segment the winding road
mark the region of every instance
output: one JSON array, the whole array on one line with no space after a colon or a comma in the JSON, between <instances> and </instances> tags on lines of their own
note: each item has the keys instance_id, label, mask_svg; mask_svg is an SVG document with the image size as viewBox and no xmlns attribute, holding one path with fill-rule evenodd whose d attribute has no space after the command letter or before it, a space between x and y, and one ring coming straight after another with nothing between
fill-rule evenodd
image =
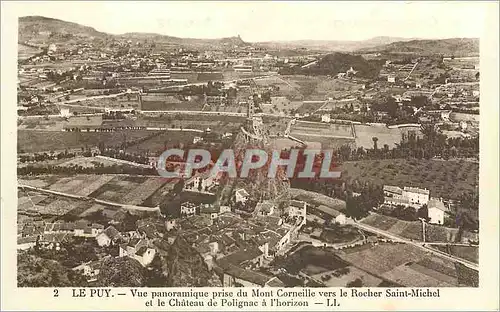
<instances>
[{"instance_id":1,"label":"winding road","mask_svg":"<svg viewBox=\"0 0 500 312\"><path fill-rule=\"evenodd\" d=\"M478 264L469 261L452 255L447 254L443 252L427 247L427 245L432 245L426 243L414 241L404 238L368 225L348 219L348 224L359 228L363 230L377 234L391 239L397 241L412 245L416 247L424 250L424 251L446 259L451 261L458 262L470 268L475 270L479 270Z\"/></svg>"}]
</instances>

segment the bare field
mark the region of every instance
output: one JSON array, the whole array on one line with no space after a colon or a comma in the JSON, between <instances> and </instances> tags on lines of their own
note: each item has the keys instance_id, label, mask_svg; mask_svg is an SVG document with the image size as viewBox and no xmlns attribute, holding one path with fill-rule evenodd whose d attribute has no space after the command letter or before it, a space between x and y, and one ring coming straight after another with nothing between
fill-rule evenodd
<instances>
[{"instance_id":1,"label":"bare field","mask_svg":"<svg viewBox=\"0 0 500 312\"><path fill-rule=\"evenodd\" d=\"M314 136L299 134L292 134L292 136L306 142L314 146L320 145L320 148L327 149L334 149L339 148L344 145L348 145L354 147L355 142L354 138L342 138L326 137Z\"/></svg>"},{"instance_id":2,"label":"bare field","mask_svg":"<svg viewBox=\"0 0 500 312\"><path fill-rule=\"evenodd\" d=\"M340 211L345 210L345 202L339 199L334 198L318 193L294 188L290 188L290 194L292 198L306 202L313 205L323 205L336 210Z\"/></svg>"},{"instance_id":3,"label":"bare field","mask_svg":"<svg viewBox=\"0 0 500 312\"><path fill-rule=\"evenodd\" d=\"M318 136L329 137L350 138L354 139L352 128L350 125L345 125L329 123L311 122L301 121L297 121L291 128L291 135L301 135Z\"/></svg>"},{"instance_id":4,"label":"bare field","mask_svg":"<svg viewBox=\"0 0 500 312\"><path fill-rule=\"evenodd\" d=\"M385 126L369 125L354 125L355 130L356 134L356 146L366 148L373 148L373 136L378 138L377 144L380 149L386 144L391 148L395 147L396 143L400 143L402 137L402 133L408 133L408 131L416 131L416 135L421 135L420 128L415 127L411 127L399 128L390 129Z\"/></svg>"}]
</instances>

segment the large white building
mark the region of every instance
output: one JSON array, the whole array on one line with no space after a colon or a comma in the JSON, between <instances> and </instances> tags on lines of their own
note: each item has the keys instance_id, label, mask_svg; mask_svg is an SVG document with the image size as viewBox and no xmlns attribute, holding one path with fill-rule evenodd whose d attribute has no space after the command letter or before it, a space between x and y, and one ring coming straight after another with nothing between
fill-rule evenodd
<instances>
[{"instance_id":1,"label":"large white building","mask_svg":"<svg viewBox=\"0 0 500 312\"><path fill-rule=\"evenodd\" d=\"M404 187L402 196L409 199L410 203L420 205L428 204L430 192L426 189L422 189L414 187Z\"/></svg>"},{"instance_id":2,"label":"large white building","mask_svg":"<svg viewBox=\"0 0 500 312\"><path fill-rule=\"evenodd\" d=\"M186 203L182 203L180 207L180 212L181 216L191 216L196 214L196 210L197 206L194 204L190 202L184 202Z\"/></svg>"},{"instance_id":3,"label":"large white building","mask_svg":"<svg viewBox=\"0 0 500 312\"><path fill-rule=\"evenodd\" d=\"M384 203L391 205L401 205L407 207L412 206L416 208L420 208L423 204L428 204L430 192L426 189L422 189L414 187L404 187L403 189L397 186L384 185L383 189L385 198Z\"/></svg>"},{"instance_id":4,"label":"large white building","mask_svg":"<svg viewBox=\"0 0 500 312\"><path fill-rule=\"evenodd\" d=\"M444 219L445 211L447 210L444 204L441 200L435 198L431 198L428 203L428 213L429 223L438 224L442 224L444 223Z\"/></svg>"}]
</instances>

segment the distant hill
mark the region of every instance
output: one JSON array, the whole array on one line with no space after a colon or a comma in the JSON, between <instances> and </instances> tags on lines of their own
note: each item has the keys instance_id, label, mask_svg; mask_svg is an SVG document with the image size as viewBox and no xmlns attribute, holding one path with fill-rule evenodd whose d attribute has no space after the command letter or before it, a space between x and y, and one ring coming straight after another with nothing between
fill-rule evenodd
<instances>
[{"instance_id":1,"label":"distant hill","mask_svg":"<svg viewBox=\"0 0 500 312\"><path fill-rule=\"evenodd\" d=\"M28 16L24 17L20 17L18 21L19 22L18 26L19 42L24 42L29 40L42 38L47 42L57 42L67 40L74 37L99 38L103 38L109 36L106 33L100 32L91 27L81 25L76 23L68 22L56 19L39 16Z\"/></svg>"},{"instance_id":2,"label":"distant hill","mask_svg":"<svg viewBox=\"0 0 500 312\"><path fill-rule=\"evenodd\" d=\"M176 37L164 35L153 33L124 33L126 34L116 36L123 39L138 40L153 40L162 43L170 43L182 45L213 45L246 46L250 44L243 41L240 36L229 37L225 38L213 39L207 39L185 38Z\"/></svg>"},{"instance_id":3,"label":"distant hill","mask_svg":"<svg viewBox=\"0 0 500 312\"><path fill-rule=\"evenodd\" d=\"M76 23L50 18L39 16L27 16L19 18L19 42L24 42L32 40L41 41L48 43L64 42L71 39L85 38L92 39L110 39L139 40L153 40L160 43L169 43L183 45L208 45L229 46L245 46L250 44L243 41L240 36L216 39L204 39L182 38L152 33L127 33L119 35L113 35L98 31L91 27L81 25Z\"/></svg>"},{"instance_id":4,"label":"distant hill","mask_svg":"<svg viewBox=\"0 0 500 312\"><path fill-rule=\"evenodd\" d=\"M316 64L307 68L295 67L283 69L280 73L285 75L288 74L322 75L335 75L342 72L345 72L352 67L356 72L357 70L356 76L364 78L373 78L377 76L382 66L381 61L373 61L364 59L361 55L354 55L340 52L336 52L327 55L318 60Z\"/></svg>"},{"instance_id":5,"label":"distant hill","mask_svg":"<svg viewBox=\"0 0 500 312\"><path fill-rule=\"evenodd\" d=\"M358 52L373 52L396 53L434 54L442 54L446 56L472 56L479 55L479 39L475 38L453 38L451 39L427 40L414 40L403 42L395 42L370 48L359 49Z\"/></svg>"},{"instance_id":6,"label":"distant hill","mask_svg":"<svg viewBox=\"0 0 500 312\"><path fill-rule=\"evenodd\" d=\"M307 40L285 41L259 42L256 45L267 48L276 49L285 49L304 48L312 50L326 51L349 52L361 49L374 47L387 44L398 41L407 41L415 39L395 37L380 36L365 40L355 41L318 40Z\"/></svg>"}]
</instances>

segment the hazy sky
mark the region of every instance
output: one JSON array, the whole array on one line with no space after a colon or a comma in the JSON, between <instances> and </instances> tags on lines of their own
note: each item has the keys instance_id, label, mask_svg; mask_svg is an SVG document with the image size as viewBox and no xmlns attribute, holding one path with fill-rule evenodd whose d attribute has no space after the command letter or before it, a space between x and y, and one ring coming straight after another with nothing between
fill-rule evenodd
<instances>
[{"instance_id":1,"label":"hazy sky","mask_svg":"<svg viewBox=\"0 0 500 312\"><path fill-rule=\"evenodd\" d=\"M116 34L128 32L151 32L180 37L201 38L216 38L240 35L243 40L252 42L259 41L312 39L321 40L361 40L379 36L391 36L413 38L481 37L485 12L485 3L461 2L352 2L211 2L108 2L104 1L50 2L37 1L20 3L8 2L18 16L39 15L70 21L93 27L100 31Z\"/></svg>"}]
</instances>

